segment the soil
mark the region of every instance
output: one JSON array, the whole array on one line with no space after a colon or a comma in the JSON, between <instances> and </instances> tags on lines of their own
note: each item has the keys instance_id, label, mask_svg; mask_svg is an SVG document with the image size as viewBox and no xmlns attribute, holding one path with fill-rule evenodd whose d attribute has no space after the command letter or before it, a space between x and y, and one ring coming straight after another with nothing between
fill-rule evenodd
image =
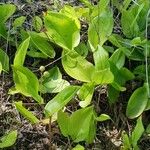
<instances>
[{"instance_id":1,"label":"soil","mask_svg":"<svg viewBox=\"0 0 150 150\"><path fill-rule=\"evenodd\" d=\"M0 137L10 130L18 129L18 135L17 142L11 147L7 148L7 150L49 150L49 126L41 123L37 125L32 125L19 114L14 107L13 102L17 100L22 100L27 108L33 112L39 118L43 118L43 111L42 113L43 106L37 106L31 98L26 98L20 94L13 96L8 94L9 90L13 85L12 76L11 72L8 74L4 74L0 75ZM93 100L96 110L99 114L104 113L109 114L114 122L109 121L102 123L97 123L97 131L96 137L93 144L88 145L83 142L80 144L84 145L86 150L119 150L122 144L121 137L121 132L124 130L129 133L135 125L135 121L131 121L126 118L125 113L127 102L129 96L121 95L118 102L114 105L110 106L107 99L107 86L102 88L97 88L94 94ZM56 9L57 7L61 7L65 4L76 5L81 5L80 1L74 0L54 0L53 2L49 0L43 0L31 1L30 3L25 0L1 0L0 3L13 3L17 6L18 12L12 17L24 15L28 17L27 23L23 26L28 29L31 29L30 22L31 18L36 15L40 15L48 9ZM66 138L61 135L60 131L56 122L52 122L52 144L53 150L65 150L70 149L75 145L71 140ZM143 137L139 144L140 144L141 150L146 150L150 149L150 140L147 136L143 136ZM13 46L12 46L7 50L10 57L11 55L10 61L13 61L15 50ZM73 83L77 82L64 74L64 78ZM120 33L120 29L117 23L113 32ZM32 60L29 60L26 65L32 67L31 63L33 63ZM49 99L55 95L45 95L46 98ZM4 48L8 45L2 44ZM93 0L93 4L98 2ZM86 31L86 27L82 32ZM86 40L86 36L82 39ZM145 114L146 118L149 115ZM39 62L44 64L46 62ZM32 68L33 70L39 68ZM130 89L129 94L130 96Z\"/></svg>"}]
</instances>

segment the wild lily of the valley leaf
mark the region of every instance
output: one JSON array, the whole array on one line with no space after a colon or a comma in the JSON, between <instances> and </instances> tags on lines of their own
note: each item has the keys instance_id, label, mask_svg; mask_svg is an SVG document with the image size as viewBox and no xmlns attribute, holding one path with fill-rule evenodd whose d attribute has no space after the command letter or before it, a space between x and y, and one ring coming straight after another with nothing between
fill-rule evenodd
<instances>
[{"instance_id":1,"label":"wild lily of the valley leaf","mask_svg":"<svg viewBox=\"0 0 150 150\"><path fill-rule=\"evenodd\" d=\"M6 39L7 39L7 31L5 25L5 23L8 19L9 18L11 17L11 14L12 16L16 9L16 6L11 4L2 4L4 5L0 5L0 36L1 36Z\"/></svg>"},{"instance_id":2,"label":"wild lily of the valley leaf","mask_svg":"<svg viewBox=\"0 0 150 150\"><path fill-rule=\"evenodd\" d=\"M96 51L95 50L99 44L100 45L102 46L107 40L110 35L111 35L113 27L113 16L112 12L108 10L109 11L105 11L99 15L94 18L91 22L89 26L88 33L88 40L91 47L92 51Z\"/></svg>"},{"instance_id":3,"label":"wild lily of the valley leaf","mask_svg":"<svg viewBox=\"0 0 150 150\"><path fill-rule=\"evenodd\" d=\"M25 59L28 47L29 47L30 37L28 38L22 42L19 46L15 55L14 62L14 66L23 66Z\"/></svg>"},{"instance_id":4,"label":"wild lily of the valley leaf","mask_svg":"<svg viewBox=\"0 0 150 150\"><path fill-rule=\"evenodd\" d=\"M31 38L32 44L45 55L51 58L54 58L55 56L55 52L53 48L47 40L47 39L41 36L39 36L41 35L35 32L29 32L29 34Z\"/></svg>"},{"instance_id":5,"label":"wild lily of the valley leaf","mask_svg":"<svg viewBox=\"0 0 150 150\"><path fill-rule=\"evenodd\" d=\"M27 68L22 66L12 66L13 70L13 78L15 83L15 87L17 91L18 91L24 95L27 96L32 97L39 103L43 103L43 101L42 97L38 94L39 88L39 83L37 78L34 73Z\"/></svg>"},{"instance_id":6,"label":"wild lily of the valley leaf","mask_svg":"<svg viewBox=\"0 0 150 150\"><path fill-rule=\"evenodd\" d=\"M1 69L2 67L1 71L4 70L5 71L9 71L9 58L7 54L1 49L0 50L0 57Z\"/></svg>"},{"instance_id":7,"label":"wild lily of the valley leaf","mask_svg":"<svg viewBox=\"0 0 150 150\"><path fill-rule=\"evenodd\" d=\"M83 84L78 93L78 96L81 101L80 100L79 105L83 108L89 105L91 102L93 96L94 90L95 85L92 83L87 83Z\"/></svg>"},{"instance_id":8,"label":"wild lily of the valley leaf","mask_svg":"<svg viewBox=\"0 0 150 150\"><path fill-rule=\"evenodd\" d=\"M115 64L118 68L119 69L123 67L125 62L125 54L119 49L117 49L112 55L109 60Z\"/></svg>"},{"instance_id":9,"label":"wild lily of the valley leaf","mask_svg":"<svg viewBox=\"0 0 150 150\"><path fill-rule=\"evenodd\" d=\"M0 76L2 71L2 65L0 61Z\"/></svg>"},{"instance_id":10,"label":"wild lily of the valley leaf","mask_svg":"<svg viewBox=\"0 0 150 150\"><path fill-rule=\"evenodd\" d=\"M137 120L136 126L135 127L132 133L131 137L131 141L133 148L137 146L137 143L138 141L141 137L144 132L145 129L144 128L142 121L142 117L139 117Z\"/></svg>"},{"instance_id":11,"label":"wild lily of the valley leaf","mask_svg":"<svg viewBox=\"0 0 150 150\"><path fill-rule=\"evenodd\" d=\"M75 95L79 89L79 87L77 86L68 86L60 92L51 100L46 104L45 108L45 112L46 116L50 116L57 112L65 106L68 102L72 100L72 99Z\"/></svg>"},{"instance_id":12,"label":"wild lily of the valley leaf","mask_svg":"<svg viewBox=\"0 0 150 150\"><path fill-rule=\"evenodd\" d=\"M52 69L48 71L48 75L46 76L42 76L42 78L40 80L40 89L42 93L57 93L61 91L66 87L70 85L71 84L67 81L63 79L62 78L61 72L60 71L58 67L53 67Z\"/></svg>"},{"instance_id":13,"label":"wild lily of the valley leaf","mask_svg":"<svg viewBox=\"0 0 150 150\"><path fill-rule=\"evenodd\" d=\"M71 116L68 116L66 113L62 112L58 113L58 124L63 134L64 133L65 133L64 136L70 136L74 141L75 142L86 141L88 143L92 143L94 139L95 135L95 123L94 116L93 107L87 107L78 110L74 112L73 112ZM65 127L66 125L66 129Z\"/></svg>"},{"instance_id":14,"label":"wild lily of the valley leaf","mask_svg":"<svg viewBox=\"0 0 150 150\"><path fill-rule=\"evenodd\" d=\"M0 138L0 147L1 149L12 146L16 141L17 137L17 130L13 130L15 131L11 131L3 136L3 137Z\"/></svg>"},{"instance_id":15,"label":"wild lily of the valley leaf","mask_svg":"<svg viewBox=\"0 0 150 150\"><path fill-rule=\"evenodd\" d=\"M14 103L16 108L21 114L22 115L26 118L33 124L39 123L39 121L35 115L32 115L34 114L29 111L23 106L22 105L22 101L18 101L20 102L16 102Z\"/></svg>"},{"instance_id":16,"label":"wild lily of the valley leaf","mask_svg":"<svg viewBox=\"0 0 150 150\"><path fill-rule=\"evenodd\" d=\"M96 117L96 120L102 122L108 120L110 120L111 119L109 115L103 114L102 114L98 117Z\"/></svg>"},{"instance_id":17,"label":"wild lily of the valley leaf","mask_svg":"<svg viewBox=\"0 0 150 150\"><path fill-rule=\"evenodd\" d=\"M62 58L62 63L63 67L67 74L76 79L80 81L87 82L91 82L92 80L91 78L93 73L95 69L93 64L89 62L75 51L71 51L69 54L68 51L64 50L63 49Z\"/></svg>"},{"instance_id":18,"label":"wild lily of the valley leaf","mask_svg":"<svg viewBox=\"0 0 150 150\"><path fill-rule=\"evenodd\" d=\"M33 17L33 26L35 30L39 32L42 28L43 24L43 23L42 19L38 16L34 16L36 17Z\"/></svg>"},{"instance_id":19,"label":"wild lily of the valley leaf","mask_svg":"<svg viewBox=\"0 0 150 150\"><path fill-rule=\"evenodd\" d=\"M47 32L47 34L52 41L60 46L65 49L71 50L79 44L80 38L80 29L74 18L71 18L64 14L56 12L51 12L49 11L45 17L44 19L45 25Z\"/></svg>"},{"instance_id":20,"label":"wild lily of the valley leaf","mask_svg":"<svg viewBox=\"0 0 150 150\"><path fill-rule=\"evenodd\" d=\"M144 86L139 88L134 91L129 100L126 111L126 115L130 118L132 119L137 117L140 116L145 109L147 105L148 100L147 87L145 84Z\"/></svg>"},{"instance_id":21,"label":"wild lily of the valley leaf","mask_svg":"<svg viewBox=\"0 0 150 150\"><path fill-rule=\"evenodd\" d=\"M137 36L139 32L139 27L136 20L134 22L132 21L136 18L135 17L132 11L130 10L124 10L122 11L121 22L122 30L124 34L127 38L130 38L137 37Z\"/></svg>"},{"instance_id":22,"label":"wild lily of the valley leaf","mask_svg":"<svg viewBox=\"0 0 150 150\"><path fill-rule=\"evenodd\" d=\"M24 22L25 22L26 18L25 16L21 16L21 17L16 18L13 23L13 27L16 28L21 27Z\"/></svg>"},{"instance_id":23,"label":"wild lily of the valley leaf","mask_svg":"<svg viewBox=\"0 0 150 150\"><path fill-rule=\"evenodd\" d=\"M108 57L108 54L104 48L99 45L98 45L97 49L93 54L95 66L95 71L92 76L92 81L96 83L94 84L105 84L112 83L114 79L114 76L111 71L110 68Z\"/></svg>"},{"instance_id":24,"label":"wild lily of the valley leaf","mask_svg":"<svg viewBox=\"0 0 150 150\"><path fill-rule=\"evenodd\" d=\"M123 146L121 150L127 150L131 148L131 145L129 137L125 131L124 132L123 130L122 135Z\"/></svg>"},{"instance_id":25,"label":"wild lily of the valley leaf","mask_svg":"<svg viewBox=\"0 0 150 150\"><path fill-rule=\"evenodd\" d=\"M84 147L78 144L79 145L77 145L71 150L85 150Z\"/></svg>"}]
</instances>

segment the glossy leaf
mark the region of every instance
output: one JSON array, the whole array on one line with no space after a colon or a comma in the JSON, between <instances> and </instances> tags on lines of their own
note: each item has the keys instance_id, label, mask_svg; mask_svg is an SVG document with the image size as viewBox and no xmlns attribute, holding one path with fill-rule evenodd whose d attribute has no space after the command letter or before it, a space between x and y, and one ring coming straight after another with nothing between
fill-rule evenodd
<instances>
[{"instance_id":1,"label":"glossy leaf","mask_svg":"<svg viewBox=\"0 0 150 150\"><path fill-rule=\"evenodd\" d=\"M78 110L71 115L70 120L70 133L69 133L72 138L75 142L84 141L89 142L87 143L92 143L94 139L95 135L95 127L93 107L85 107L87 108L83 108ZM79 122L80 119L80 124Z\"/></svg>"},{"instance_id":2,"label":"glossy leaf","mask_svg":"<svg viewBox=\"0 0 150 150\"><path fill-rule=\"evenodd\" d=\"M14 66L23 66L25 59L28 47L29 47L30 37L28 38L22 42L19 46L15 55L14 62Z\"/></svg>"},{"instance_id":3,"label":"glossy leaf","mask_svg":"<svg viewBox=\"0 0 150 150\"><path fill-rule=\"evenodd\" d=\"M14 28L21 27L24 22L25 22L26 18L25 16L21 16L21 17L16 18L13 23L13 26Z\"/></svg>"},{"instance_id":4,"label":"glossy leaf","mask_svg":"<svg viewBox=\"0 0 150 150\"><path fill-rule=\"evenodd\" d=\"M131 147L131 145L129 137L125 131L123 131L122 134L123 145L123 149L121 150L129 150Z\"/></svg>"},{"instance_id":5,"label":"glossy leaf","mask_svg":"<svg viewBox=\"0 0 150 150\"><path fill-rule=\"evenodd\" d=\"M42 19L38 16L34 16L36 17L33 17L33 26L36 31L40 31L42 29L43 23Z\"/></svg>"},{"instance_id":6,"label":"glossy leaf","mask_svg":"<svg viewBox=\"0 0 150 150\"><path fill-rule=\"evenodd\" d=\"M93 54L95 65L95 71L92 76L92 81L96 83L97 84L105 84L112 83L114 79L114 77L111 71L110 72L110 67L108 59L108 54L103 47L99 46L98 47L97 49Z\"/></svg>"},{"instance_id":7,"label":"glossy leaf","mask_svg":"<svg viewBox=\"0 0 150 150\"><path fill-rule=\"evenodd\" d=\"M79 80L80 81L87 82L91 82L92 80L91 78L93 73L95 69L93 64L89 62L84 58L77 53L78 52L73 51L70 53L66 52L68 51L63 50L62 57L62 63L63 67L67 74L74 78L75 79Z\"/></svg>"},{"instance_id":8,"label":"glossy leaf","mask_svg":"<svg viewBox=\"0 0 150 150\"><path fill-rule=\"evenodd\" d=\"M71 84L67 81L63 79L62 78L61 72L60 71L58 67L53 67L52 69L48 71L48 75L46 76L45 77L44 74L40 80L40 88L42 93L57 93L61 91L66 87L70 85Z\"/></svg>"},{"instance_id":9,"label":"glossy leaf","mask_svg":"<svg viewBox=\"0 0 150 150\"><path fill-rule=\"evenodd\" d=\"M13 70L13 78L15 83L15 87L17 91L18 91L24 95L27 96L32 97L39 103L43 103L43 101L42 97L38 94L39 88L39 83L37 77L32 73L33 72L28 69L28 68L20 66L12 66Z\"/></svg>"},{"instance_id":10,"label":"glossy leaf","mask_svg":"<svg viewBox=\"0 0 150 150\"><path fill-rule=\"evenodd\" d=\"M12 15L13 15L14 11L15 13L16 7L17 6L10 4L2 4L4 5L0 5L0 22L2 23L3 21L3 23L7 21L8 18Z\"/></svg>"},{"instance_id":11,"label":"glossy leaf","mask_svg":"<svg viewBox=\"0 0 150 150\"><path fill-rule=\"evenodd\" d=\"M99 43L102 46L106 41L111 34L112 33L113 25L113 15L111 11L104 11L104 12L100 14L101 15L95 17L92 21L89 26L88 33L88 40L91 47L92 51L96 51L95 50L97 47Z\"/></svg>"},{"instance_id":12,"label":"glossy leaf","mask_svg":"<svg viewBox=\"0 0 150 150\"><path fill-rule=\"evenodd\" d=\"M123 67L125 62L125 54L119 49L117 49L112 55L109 60L113 62L119 69Z\"/></svg>"},{"instance_id":13,"label":"glossy leaf","mask_svg":"<svg viewBox=\"0 0 150 150\"><path fill-rule=\"evenodd\" d=\"M136 21L134 21L133 25L132 23L135 18L134 14L131 12L133 11L125 10L123 12L122 10L121 22L122 30L124 34L127 38L132 38L137 36L139 32L139 27Z\"/></svg>"},{"instance_id":14,"label":"glossy leaf","mask_svg":"<svg viewBox=\"0 0 150 150\"><path fill-rule=\"evenodd\" d=\"M17 137L17 130L13 130L15 131L11 131L3 136L3 137L0 138L0 147L1 149L12 146L16 141Z\"/></svg>"},{"instance_id":15,"label":"glossy leaf","mask_svg":"<svg viewBox=\"0 0 150 150\"><path fill-rule=\"evenodd\" d=\"M148 99L147 88L145 84L144 86L139 88L134 91L130 98L127 106L126 115L130 118L132 119L138 117L145 109L147 105Z\"/></svg>"},{"instance_id":16,"label":"glossy leaf","mask_svg":"<svg viewBox=\"0 0 150 150\"><path fill-rule=\"evenodd\" d=\"M33 124L39 123L39 121L35 115L32 115L34 114L29 111L23 106L22 107L22 102L20 101L18 102L16 102L14 103L16 108L21 114L22 115L24 115L22 116L26 118Z\"/></svg>"},{"instance_id":17,"label":"glossy leaf","mask_svg":"<svg viewBox=\"0 0 150 150\"><path fill-rule=\"evenodd\" d=\"M102 122L108 120L110 120L111 119L109 115L103 114L102 114L98 117L96 117L96 120Z\"/></svg>"},{"instance_id":18,"label":"glossy leaf","mask_svg":"<svg viewBox=\"0 0 150 150\"><path fill-rule=\"evenodd\" d=\"M80 100L79 105L83 108L89 105L91 102L93 95L94 91L94 87L95 87L93 83L86 83L84 84L83 84L78 93L78 96L81 101Z\"/></svg>"},{"instance_id":19,"label":"glossy leaf","mask_svg":"<svg viewBox=\"0 0 150 150\"><path fill-rule=\"evenodd\" d=\"M71 150L85 150L84 147L78 144L79 145L77 145Z\"/></svg>"},{"instance_id":20,"label":"glossy leaf","mask_svg":"<svg viewBox=\"0 0 150 150\"><path fill-rule=\"evenodd\" d=\"M0 61L0 76L2 71L2 65Z\"/></svg>"},{"instance_id":21,"label":"glossy leaf","mask_svg":"<svg viewBox=\"0 0 150 150\"><path fill-rule=\"evenodd\" d=\"M0 50L0 61L2 69L2 70L7 71L9 71L9 58L7 54L1 49Z\"/></svg>"},{"instance_id":22,"label":"glossy leaf","mask_svg":"<svg viewBox=\"0 0 150 150\"><path fill-rule=\"evenodd\" d=\"M144 130L145 130L142 122L142 118L140 116L137 120L137 122L133 132L132 131L131 139L133 147L133 148L137 146L137 143L138 141L141 137L144 132Z\"/></svg>"},{"instance_id":23,"label":"glossy leaf","mask_svg":"<svg viewBox=\"0 0 150 150\"><path fill-rule=\"evenodd\" d=\"M55 12L51 12L49 11L45 17L44 19L46 30L47 28L47 33L50 39L54 42L60 46L65 49L71 50L79 44L80 38L80 28L76 22L75 22L74 18L71 18L64 14Z\"/></svg>"},{"instance_id":24,"label":"glossy leaf","mask_svg":"<svg viewBox=\"0 0 150 150\"><path fill-rule=\"evenodd\" d=\"M51 100L46 104L45 108L45 112L46 116L50 116L57 112L65 106L75 95L79 89L79 87L75 86L69 86L67 87L59 93Z\"/></svg>"},{"instance_id":25,"label":"glossy leaf","mask_svg":"<svg viewBox=\"0 0 150 150\"><path fill-rule=\"evenodd\" d=\"M53 48L47 40L47 39L39 35L38 33L34 32L30 32L29 34L31 38L31 40L34 46L39 50L45 55L51 58L54 58L55 56L55 52Z\"/></svg>"},{"instance_id":26,"label":"glossy leaf","mask_svg":"<svg viewBox=\"0 0 150 150\"><path fill-rule=\"evenodd\" d=\"M57 115L57 119L58 125L60 129L62 134L66 137L70 136L69 135L70 130L69 126L70 122L70 118L67 113L60 111L59 111Z\"/></svg>"}]
</instances>

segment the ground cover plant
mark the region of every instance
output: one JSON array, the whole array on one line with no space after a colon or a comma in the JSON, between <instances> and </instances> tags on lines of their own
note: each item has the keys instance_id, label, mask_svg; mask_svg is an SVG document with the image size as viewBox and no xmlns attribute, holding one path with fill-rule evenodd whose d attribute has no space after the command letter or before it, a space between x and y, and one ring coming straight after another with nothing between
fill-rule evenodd
<instances>
[{"instance_id":1,"label":"ground cover plant","mask_svg":"<svg viewBox=\"0 0 150 150\"><path fill-rule=\"evenodd\" d=\"M22 14L24 8L21 8L15 4L3 3L0 6L0 73L1 81L0 122L1 120L0 145L0 149L71 149L75 150L94 149L108 149L136 150L141 149L145 150L150 148L150 140L149 136L150 132L149 117L150 101L149 97L150 93L149 80L149 59L150 53L149 30L150 4L149 0L126 0L122 1L114 0L105 0L95 1L81 0L77 6L74 4L61 5L57 0L52 3L45 3L41 13L30 7L29 14L27 10L25 15ZM33 5L37 6L38 2L28 1L27 6ZM39 143L42 143L39 147Z\"/></svg>"}]
</instances>

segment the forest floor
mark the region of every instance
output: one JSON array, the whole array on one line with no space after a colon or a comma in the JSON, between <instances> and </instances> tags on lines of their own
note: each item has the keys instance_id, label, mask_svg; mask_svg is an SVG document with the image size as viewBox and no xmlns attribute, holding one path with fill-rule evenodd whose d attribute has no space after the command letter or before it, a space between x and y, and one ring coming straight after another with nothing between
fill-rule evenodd
<instances>
[{"instance_id":1,"label":"forest floor","mask_svg":"<svg viewBox=\"0 0 150 150\"><path fill-rule=\"evenodd\" d=\"M14 96L8 94L9 89L13 86L12 73L8 74L4 74L0 75L0 137L6 132L12 129L17 129L19 134L17 140L16 144L7 149L10 150L49 150L49 133L48 126L41 123L37 125L32 125L19 114L16 110L12 103L15 99L18 99L26 101L25 105L27 105L30 110L34 110L34 112L38 118L42 118L42 106L39 106L34 103L28 103L30 99L26 99L22 96L18 94ZM93 102L97 109L97 112L109 114L114 122L109 121L102 123L98 123L97 126L96 137L93 144L89 145L85 145L85 143L81 143L83 144L87 150L119 150L122 144L121 139L121 132L124 130L129 133L135 125L136 121L131 121L125 116L125 112L128 98L129 98L131 86L128 90L129 95L124 95L124 93L121 95L118 102L110 107L110 106L107 100L107 93L106 91L107 89L104 85L103 90L97 89L94 94ZM49 0L44 0L46 1L39 0L32 2L27 2L27 0L9 0L9 1L13 3L17 6L18 10L16 15L24 15L29 17L29 19L35 15L42 15L42 13L46 11L49 7L53 7L54 10L56 6L57 7L61 7L65 4L76 5L81 5L81 3L77 1L73 0L55 1L55 4ZM52 125L52 134L53 132L52 141L52 146L54 150L66 150L71 148L74 144L68 139L62 136L59 130L58 125L54 122ZM139 144L140 144L141 150L146 150L150 149L150 139L146 139L143 135L143 137ZM12 62L14 55L11 49L8 49L8 53L11 57ZM63 76L68 79L72 82L77 82L64 74ZM28 60L27 65L31 67L32 60ZM9 3L8 0L0 0L1 3ZM31 29L30 22L24 26ZM60 63L58 60L57 64L60 65ZM45 62L41 62L42 64L46 64Z\"/></svg>"}]
</instances>

